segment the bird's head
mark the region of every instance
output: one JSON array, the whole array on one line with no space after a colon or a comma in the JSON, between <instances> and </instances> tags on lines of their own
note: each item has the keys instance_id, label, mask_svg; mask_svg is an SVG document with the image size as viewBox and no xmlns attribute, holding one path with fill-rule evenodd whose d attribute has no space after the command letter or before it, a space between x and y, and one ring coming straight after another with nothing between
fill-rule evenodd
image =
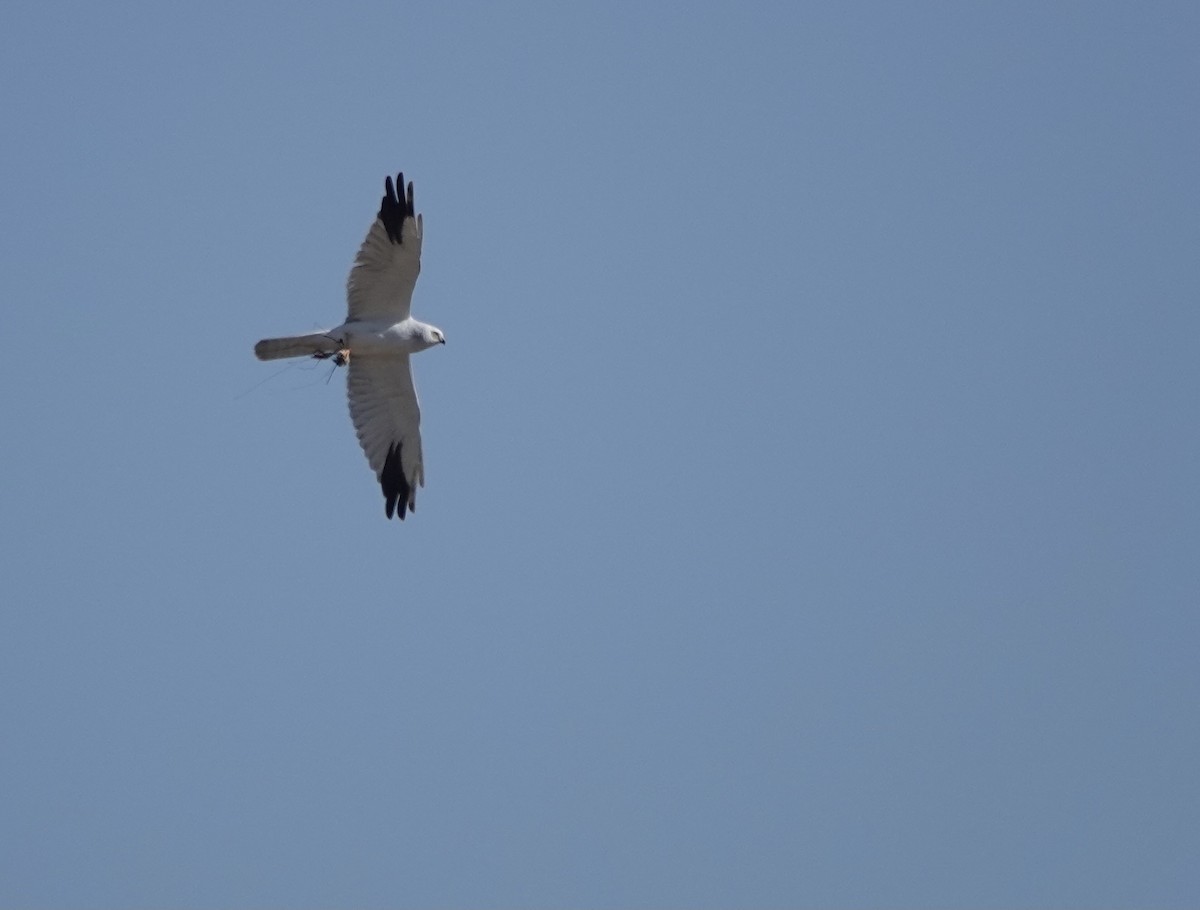
<instances>
[{"instance_id":1,"label":"bird's head","mask_svg":"<svg viewBox=\"0 0 1200 910\"><path fill-rule=\"evenodd\" d=\"M444 332L436 327L430 326L426 326L426 341L431 346L439 344L445 344L446 340Z\"/></svg>"}]
</instances>

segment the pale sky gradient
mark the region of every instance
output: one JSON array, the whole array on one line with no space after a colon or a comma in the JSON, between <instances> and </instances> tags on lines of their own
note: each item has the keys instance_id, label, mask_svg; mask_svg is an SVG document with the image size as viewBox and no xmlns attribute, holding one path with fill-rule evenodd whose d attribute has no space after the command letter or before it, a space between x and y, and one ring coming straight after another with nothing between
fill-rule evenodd
<instances>
[{"instance_id":1,"label":"pale sky gradient","mask_svg":"<svg viewBox=\"0 0 1200 910\"><path fill-rule=\"evenodd\" d=\"M17 3L0 8L0 289L9 357L0 449L0 908L1194 907L1200 890L1200 692L1200 7L1193 3L445 4ZM411 176L427 233L413 313L444 328L450 343L417 357L428 481L411 520L392 524L349 425L342 374L308 362L283 371L252 358L257 338L340 323L346 272L376 209L385 173Z\"/></svg>"}]
</instances>

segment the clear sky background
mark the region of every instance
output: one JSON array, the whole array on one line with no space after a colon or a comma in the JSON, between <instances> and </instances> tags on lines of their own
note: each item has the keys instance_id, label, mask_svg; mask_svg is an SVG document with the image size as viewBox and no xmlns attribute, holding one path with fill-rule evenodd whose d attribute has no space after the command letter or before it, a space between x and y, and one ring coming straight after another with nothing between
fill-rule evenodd
<instances>
[{"instance_id":1,"label":"clear sky background","mask_svg":"<svg viewBox=\"0 0 1200 910\"><path fill-rule=\"evenodd\" d=\"M1200 890L1200 123L1200 7L1193 3L514 4L5 3L0 11L0 285L7 359L0 452L0 906L45 908L476 907L1194 907ZM444 328L450 343L416 358L428 483L411 520L388 523L330 364L259 364L255 340L339 323L349 263L377 209L385 173L412 177L427 233L414 313Z\"/></svg>"}]
</instances>

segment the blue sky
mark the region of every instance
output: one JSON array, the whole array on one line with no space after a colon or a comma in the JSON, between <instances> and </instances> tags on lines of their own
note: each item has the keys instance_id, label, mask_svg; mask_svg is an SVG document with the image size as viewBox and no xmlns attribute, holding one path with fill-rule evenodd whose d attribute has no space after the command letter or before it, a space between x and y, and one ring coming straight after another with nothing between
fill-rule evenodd
<instances>
[{"instance_id":1,"label":"blue sky","mask_svg":"<svg viewBox=\"0 0 1200 910\"><path fill-rule=\"evenodd\" d=\"M0 459L0 730L0 905L40 907L899 907L1192 906L1200 889L1200 558L1200 265L1198 8L1192 3L820 4L77 4L13 2L1 10L0 279L9 352ZM383 176L401 169L414 180L427 238L413 312L445 329L450 343L417 358L428 482L411 520L391 524L348 422L342 374L308 362L281 371L252 358L254 340L340 322L347 267L377 207Z\"/></svg>"}]
</instances>

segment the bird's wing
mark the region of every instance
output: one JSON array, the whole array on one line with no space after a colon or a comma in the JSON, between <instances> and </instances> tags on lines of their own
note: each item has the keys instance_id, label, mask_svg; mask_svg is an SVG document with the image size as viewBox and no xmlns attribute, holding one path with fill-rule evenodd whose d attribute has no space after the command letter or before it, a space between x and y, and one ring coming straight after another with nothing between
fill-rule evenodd
<instances>
[{"instance_id":1,"label":"bird's wing","mask_svg":"<svg viewBox=\"0 0 1200 910\"><path fill-rule=\"evenodd\" d=\"M413 382L409 355L350 357L347 386L350 412L360 444L381 485L385 501L385 513L390 519L395 512L402 521L408 510L415 511L416 487L424 485L423 465L420 432L420 410Z\"/></svg>"},{"instance_id":2,"label":"bird's wing","mask_svg":"<svg viewBox=\"0 0 1200 910\"><path fill-rule=\"evenodd\" d=\"M378 216L372 225L357 255L347 281L348 321L385 319L397 322L409 317L413 289L419 273L424 220L414 212L413 184L409 182L406 189L402 172L396 182L403 197L399 196L390 176L385 179L385 191Z\"/></svg>"}]
</instances>

